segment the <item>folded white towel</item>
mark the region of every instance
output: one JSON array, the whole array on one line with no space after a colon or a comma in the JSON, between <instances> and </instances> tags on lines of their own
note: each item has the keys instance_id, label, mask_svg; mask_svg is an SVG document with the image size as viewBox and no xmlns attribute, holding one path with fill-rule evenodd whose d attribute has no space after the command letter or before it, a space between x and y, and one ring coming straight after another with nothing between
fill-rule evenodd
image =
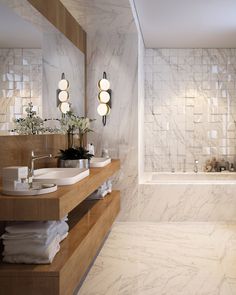
<instances>
[{"instance_id":1,"label":"folded white towel","mask_svg":"<svg viewBox=\"0 0 236 295\"><path fill-rule=\"evenodd\" d=\"M6 226L5 230L9 233L14 234L22 233L39 234L43 235L50 234L50 231L52 231L54 227L58 226L56 221L35 221L29 222L25 221L27 222L12 222Z\"/></svg>"},{"instance_id":2,"label":"folded white towel","mask_svg":"<svg viewBox=\"0 0 236 295\"><path fill-rule=\"evenodd\" d=\"M97 189L99 190L97 190L88 197L88 199L93 200L103 199L106 195L112 192L112 184L111 180L109 180L105 182Z\"/></svg>"},{"instance_id":3,"label":"folded white towel","mask_svg":"<svg viewBox=\"0 0 236 295\"><path fill-rule=\"evenodd\" d=\"M21 255L7 255L3 257L3 261L6 262L11 263L15 263L34 264L48 264L52 263L53 259L60 249L60 247L58 247L55 251L50 253L50 254L47 258L37 257L39 256Z\"/></svg>"},{"instance_id":4,"label":"folded white towel","mask_svg":"<svg viewBox=\"0 0 236 295\"><path fill-rule=\"evenodd\" d=\"M57 221L57 230L58 234L62 236L68 232L69 231L69 227L67 223L64 221Z\"/></svg>"},{"instance_id":5,"label":"folded white towel","mask_svg":"<svg viewBox=\"0 0 236 295\"><path fill-rule=\"evenodd\" d=\"M14 237L18 235L29 235L41 237L52 235L56 232L63 234L67 231L69 230L68 224L64 221L47 221L43 222L15 222L8 225L5 229L7 233L1 237L6 239L8 233L8 237L10 236Z\"/></svg>"},{"instance_id":6,"label":"folded white towel","mask_svg":"<svg viewBox=\"0 0 236 295\"><path fill-rule=\"evenodd\" d=\"M21 246L21 244L19 244L17 248L15 245L5 245L3 253L4 256L11 255L25 255L34 256L39 258L46 259L51 256L51 254L58 250L60 247L59 243L60 243L61 238L58 234L50 244L46 246L40 245L36 245L30 244Z\"/></svg>"},{"instance_id":7,"label":"folded white towel","mask_svg":"<svg viewBox=\"0 0 236 295\"><path fill-rule=\"evenodd\" d=\"M57 233L54 234L56 235L52 235L45 237L47 238L39 238L30 236L26 238L19 237L21 238L17 239L3 239L3 245L7 246L8 245L18 247L18 246L22 247L29 244L36 246L46 246L50 244L57 235Z\"/></svg>"}]
</instances>

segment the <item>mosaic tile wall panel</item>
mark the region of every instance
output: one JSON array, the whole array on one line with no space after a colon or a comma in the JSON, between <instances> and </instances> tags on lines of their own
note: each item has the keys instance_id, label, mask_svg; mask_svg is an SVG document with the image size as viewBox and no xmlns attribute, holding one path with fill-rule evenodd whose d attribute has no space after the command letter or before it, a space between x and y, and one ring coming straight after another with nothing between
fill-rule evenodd
<instances>
[{"instance_id":1,"label":"mosaic tile wall panel","mask_svg":"<svg viewBox=\"0 0 236 295\"><path fill-rule=\"evenodd\" d=\"M29 102L33 103L35 111L40 115L42 115L42 53L41 49L0 49L0 122L0 134L4 134L13 128L13 119L21 117L25 114L25 108Z\"/></svg>"},{"instance_id":2,"label":"mosaic tile wall panel","mask_svg":"<svg viewBox=\"0 0 236 295\"><path fill-rule=\"evenodd\" d=\"M213 157L228 159L229 162L234 162L236 137L235 132L236 106L236 49L146 49L145 56L145 132L144 140L145 150L145 171L178 171L182 171L185 162L187 171L193 171L193 163L195 159L199 160L200 169L202 169L206 160Z\"/></svg>"}]
</instances>

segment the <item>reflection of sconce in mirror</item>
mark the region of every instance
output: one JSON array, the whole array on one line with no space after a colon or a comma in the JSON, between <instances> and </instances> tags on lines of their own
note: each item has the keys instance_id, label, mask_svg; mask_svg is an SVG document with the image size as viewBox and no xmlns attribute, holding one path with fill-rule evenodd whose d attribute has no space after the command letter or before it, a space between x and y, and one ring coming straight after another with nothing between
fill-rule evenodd
<instances>
[{"instance_id":1,"label":"reflection of sconce in mirror","mask_svg":"<svg viewBox=\"0 0 236 295\"><path fill-rule=\"evenodd\" d=\"M66 112L70 111L70 104L68 100L69 100L69 91L68 93L69 84L68 80L65 79L65 75L66 74L62 73L61 79L58 84L57 99L58 97L58 106L60 110L63 114L68 113Z\"/></svg>"},{"instance_id":2,"label":"reflection of sconce in mirror","mask_svg":"<svg viewBox=\"0 0 236 295\"><path fill-rule=\"evenodd\" d=\"M106 116L109 115L111 108L111 94L110 83L107 79L107 77L106 72L103 72L103 77L98 83L98 87L100 91L98 95L98 99L100 103L97 108L97 111L100 116L102 116L102 120L104 127L106 124Z\"/></svg>"}]
</instances>

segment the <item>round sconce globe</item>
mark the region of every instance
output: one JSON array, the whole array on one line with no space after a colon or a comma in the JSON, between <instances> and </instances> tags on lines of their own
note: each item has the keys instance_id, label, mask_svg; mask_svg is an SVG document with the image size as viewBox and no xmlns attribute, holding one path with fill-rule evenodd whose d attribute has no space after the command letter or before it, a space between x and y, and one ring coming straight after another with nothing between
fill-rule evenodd
<instances>
[{"instance_id":1,"label":"round sconce globe","mask_svg":"<svg viewBox=\"0 0 236 295\"><path fill-rule=\"evenodd\" d=\"M110 82L106 79L101 79L100 81L99 79L98 86L101 90L108 91L106 90L110 89Z\"/></svg>"},{"instance_id":2,"label":"round sconce globe","mask_svg":"<svg viewBox=\"0 0 236 295\"><path fill-rule=\"evenodd\" d=\"M108 106L104 103L102 103L98 105L97 110L97 111L100 116L104 116L108 114L109 112L109 106Z\"/></svg>"},{"instance_id":3,"label":"round sconce globe","mask_svg":"<svg viewBox=\"0 0 236 295\"><path fill-rule=\"evenodd\" d=\"M70 111L70 104L67 102L62 102L59 106L60 111L65 114L69 111Z\"/></svg>"},{"instance_id":4,"label":"round sconce globe","mask_svg":"<svg viewBox=\"0 0 236 295\"><path fill-rule=\"evenodd\" d=\"M108 103L110 100L110 94L106 91L102 90L99 94L98 97L100 102L103 103Z\"/></svg>"},{"instance_id":5,"label":"round sconce globe","mask_svg":"<svg viewBox=\"0 0 236 295\"><path fill-rule=\"evenodd\" d=\"M63 90L67 90L69 86L69 84L68 80L64 79L63 79L61 80L60 80L58 84L58 88L63 91Z\"/></svg>"},{"instance_id":6,"label":"round sconce globe","mask_svg":"<svg viewBox=\"0 0 236 295\"><path fill-rule=\"evenodd\" d=\"M69 93L67 91L63 90L64 91L60 91L58 95L58 99L62 102L66 102L67 101L69 97Z\"/></svg>"}]
</instances>

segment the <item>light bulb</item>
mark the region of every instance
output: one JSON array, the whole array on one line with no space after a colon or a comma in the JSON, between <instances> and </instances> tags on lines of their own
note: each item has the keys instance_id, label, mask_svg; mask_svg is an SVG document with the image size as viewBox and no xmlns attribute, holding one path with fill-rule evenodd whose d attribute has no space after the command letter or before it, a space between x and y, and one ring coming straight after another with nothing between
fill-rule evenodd
<instances>
[{"instance_id":1,"label":"light bulb","mask_svg":"<svg viewBox=\"0 0 236 295\"><path fill-rule=\"evenodd\" d=\"M60 91L58 95L58 99L62 102L63 102L67 101L69 97L69 93L67 91L63 90L64 91Z\"/></svg>"},{"instance_id":2,"label":"light bulb","mask_svg":"<svg viewBox=\"0 0 236 295\"><path fill-rule=\"evenodd\" d=\"M106 79L101 79L100 81L99 79L98 86L101 90L108 91L106 90L110 89L110 82Z\"/></svg>"},{"instance_id":3,"label":"light bulb","mask_svg":"<svg viewBox=\"0 0 236 295\"><path fill-rule=\"evenodd\" d=\"M61 112L65 114L66 113L69 111L70 111L70 104L67 102L62 102L59 106Z\"/></svg>"},{"instance_id":4,"label":"light bulb","mask_svg":"<svg viewBox=\"0 0 236 295\"><path fill-rule=\"evenodd\" d=\"M68 80L64 79L60 80L58 84L58 88L61 90L67 90L69 86L69 84Z\"/></svg>"},{"instance_id":5,"label":"light bulb","mask_svg":"<svg viewBox=\"0 0 236 295\"><path fill-rule=\"evenodd\" d=\"M108 114L109 110L109 106L105 105L107 104L102 103L98 105L97 110L97 111L100 116L104 116Z\"/></svg>"},{"instance_id":6,"label":"light bulb","mask_svg":"<svg viewBox=\"0 0 236 295\"><path fill-rule=\"evenodd\" d=\"M99 101L102 103L108 103L110 99L110 94L106 91L101 91L98 95Z\"/></svg>"}]
</instances>

